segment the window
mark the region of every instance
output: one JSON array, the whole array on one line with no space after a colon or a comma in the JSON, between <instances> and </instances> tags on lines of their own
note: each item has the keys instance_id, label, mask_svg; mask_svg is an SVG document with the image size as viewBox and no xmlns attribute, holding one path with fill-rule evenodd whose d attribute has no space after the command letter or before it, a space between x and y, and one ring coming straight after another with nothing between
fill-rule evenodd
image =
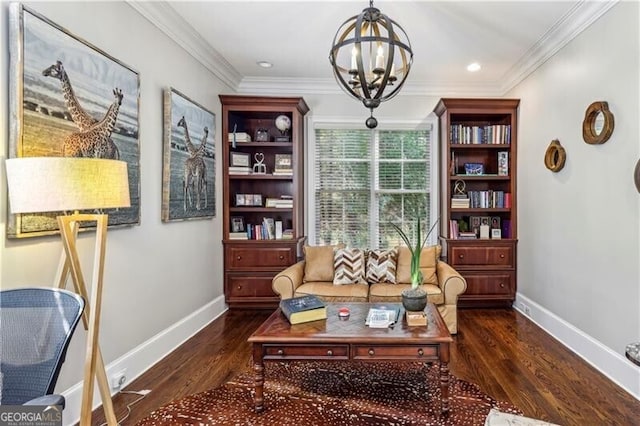
<instances>
[{"instance_id":1,"label":"window","mask_svg":"<svg viewBox=\"0 0 640 426\"><path fill-rule=\"evenodd\" d=\"M400 243L399 237L389 223L394 223L403 228L414 241L418 217L422 222L423 236L430 227L432 212L436 211L432 194L432 151L430 130L367 130L316 128L312 164L313 172L310 177L312 215L310 223L310 243L318 245L332 244L340 242L352 247L381 248L391 247Z\"/></svg>"}]
</instances>

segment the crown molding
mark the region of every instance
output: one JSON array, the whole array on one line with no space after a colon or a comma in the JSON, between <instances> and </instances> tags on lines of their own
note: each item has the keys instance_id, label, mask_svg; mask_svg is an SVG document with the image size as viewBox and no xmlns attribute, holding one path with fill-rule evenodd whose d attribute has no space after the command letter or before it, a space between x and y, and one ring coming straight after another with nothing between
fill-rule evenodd
<instances>
[{"instance_id":1,"label":"crown molding","mask_svg":"<svg viewBox=\"0 0 640 426\"><path fill-rule=\"evenodd\" d=\"M129 5L186 51L209 70L225 84L235 91L242 79L241 74L218 52L207 43L193 28L190 24L186 21L165 1L144 1L126 0Z\"/></svg>"},{"instance_id":2,"label":"crown molding","mask_svg":"<svg viewBox=\"0 0 640 426\"><path fill-rule=\"evenodd\" d=\"M165 1L144 2L132 0L127 0L128 4L159 29L172 39L209 70L231 89L241 93L268 95L278 95L287 94L294 95L317 94L330 95L343 93L334 79L302 78L270 78L243 76L218 52L213 48ZM503 96L529 76L533 72L616 4L619 0L596 1L582 0L577 3L524 54L515 65L500 78L488 83L434 82L406 82L402 91L403 95L416 96L475 96L498 97Z\"/></svg>"},{"instance_id":3,"label":"crown molding","mask_svg":"<svg viewBox=\"0 0 640 426\"><path fill-rule=\"evenodd\" d=\"M603 15L618 2L618 0L594 1L582 0L576 4L538 40L536 44L523 55L520 59L500 80L503 84L500 89L501 95L503 95L520 83L561 49Z\"/></svg>"}]
</instances>

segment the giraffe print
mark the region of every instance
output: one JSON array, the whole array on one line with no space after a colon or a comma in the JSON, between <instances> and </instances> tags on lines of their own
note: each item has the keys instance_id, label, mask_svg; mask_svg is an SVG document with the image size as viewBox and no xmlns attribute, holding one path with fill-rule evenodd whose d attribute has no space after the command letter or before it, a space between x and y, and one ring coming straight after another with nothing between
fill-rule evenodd
<instances>
[{"instance_id":1,"label":"giraffe print","mask_svg":"<svg viewBox=\"0 0 640 426\"><path fill-rule=\"evenodd\" d=\"M56 63L42 71L43 75L61 80L63 95L67 109L73 121L77 126L81 132L86 132L98 122L95 118L86 112L81 106L78 99L75 94L67 73L61 61L56 61ZM119 151L112 139L109 131L109 136L102 141L100 145L94 148L94 156L98 158L119 159L120 157Z\"/></svg>"},{"instance_id":2,"label":"giraffe print","mask_svg":"<svg viewBox=\"0 0 640 426\"><path fill-rule=\"evenodd\" d=\"M190 156L185 161L184 165L183 188L183 208L186 213L188 207L193 207L193 193L195 190L196 206L196 210L207 207L207 199L206 166L203 159L206 146L206 141L208 134L208 127L204 127L204 134L200 145L197 149L192 143L189 135L187 123L183 115L177 124L178 127L183 127L185 132L185 143ZM201 197L204 197L204 207L201 207Z\"/></svg>"},{"instance_id":3,"label":"giraffe print","mask_svg":"<svg viewBox=\"0 0 640 426\"><path fill-rule=\"evenodd\" d=\"M110 148L106 142L114 128L119 110L123 97L122 91L117 88L113 90L114 100L103 119L86 130L70 134L65 139L63 145L63 156L68 157L83 157L106 158L112 158L116 153L108 149ZM113 145L116 150L118 149Z\"/></svg>"}]
</instances>

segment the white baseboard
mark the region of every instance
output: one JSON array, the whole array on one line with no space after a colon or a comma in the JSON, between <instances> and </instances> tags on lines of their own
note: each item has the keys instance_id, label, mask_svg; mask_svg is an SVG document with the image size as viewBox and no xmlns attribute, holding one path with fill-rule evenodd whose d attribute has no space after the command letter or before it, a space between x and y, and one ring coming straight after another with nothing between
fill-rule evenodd
<instances>
[{"instance_id":1,"label":"white baseboard","mask_svg":"<svg viewBox=\"0 0 640 426\"><path fill-rule=\"evenodd\" d=\"M623 355L613 350L528 298L518 293L513 307L536 324L615 383L621 387L640 401L640 368L634 365ZM527 307L529 313L525 312Z\"/></svg>"},{"instance_id":2,"label":"white baseboard","mask_svg":"<svg viewBox=\"0 0 640 426\"><path fill-rule=\"evenodd\" d=\"M159 333L106 366L107 377L125 369L128 374L123 388L199 331L218 317L228 309L224 302L224 296L220 296L185 318ZM79 423L82 394L82 388L83 382L81 381L62 393L66 400L66 406L63 415L64 425L69 426ZM102 403L96 384L93 401L93 409L98 408ZM117 393L112 390L112 394Z\"/></svg>"}]
</instances>

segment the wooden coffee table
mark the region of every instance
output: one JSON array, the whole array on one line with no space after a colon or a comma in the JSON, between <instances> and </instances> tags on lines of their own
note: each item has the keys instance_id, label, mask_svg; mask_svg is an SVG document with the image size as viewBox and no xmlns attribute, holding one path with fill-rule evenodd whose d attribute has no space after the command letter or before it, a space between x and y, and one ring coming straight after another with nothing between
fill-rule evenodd
<instances>
[{"instance_id":1,"label":"wooden coffee table","mask_svg":"<svg viewBox=\"0 0 640 426\"><path fill-rule=\"evenodd\" d=\"M350 360L367 361L431 361L439 363L442 414L449 411L449 364L451 336L435 305L429 303L425 310L428 320L428 326L409 327L404 318L404 309L401 308L401 320L392 328L378 329L365 326L365 320L371 303L327 303L328 318L324 320L291 325L278 308L252 335L248 340L253 346L253 363L255 390L254 401L256 412L264 411L264 361L346 361ZM339 319L338 309L345 306L350 309L350 317L346 320ZM386 306L401 306L398 304L386 304Z\"/></svg>"}]
</instances>

